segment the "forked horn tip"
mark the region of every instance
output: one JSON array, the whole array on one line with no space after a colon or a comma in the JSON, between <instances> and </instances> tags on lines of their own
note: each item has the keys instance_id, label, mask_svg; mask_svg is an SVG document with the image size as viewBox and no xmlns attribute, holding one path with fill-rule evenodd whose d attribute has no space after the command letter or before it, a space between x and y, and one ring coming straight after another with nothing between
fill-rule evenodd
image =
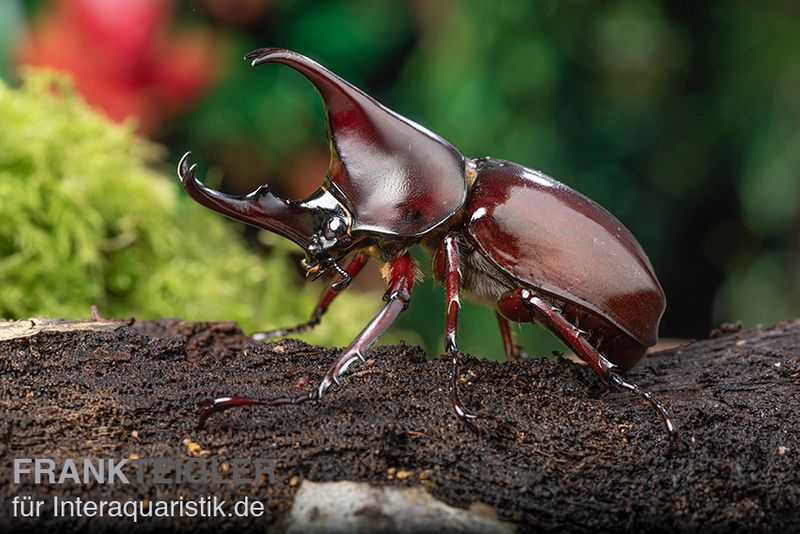
<instances>
[{"instance_id":1,"label":"forked horn tip","mask_svg":"<svg viewBox=\"0 0 800 534\"><path fill-rule=\"evenodd\" d=\"M194 181L197 168L197 164L189 164L189 159L191 155L191 151L187 151L182 157L178 166L178 176L183 185L187 185L187 182Z\"/></svg>"},{"instance_id":2,"label":"forked horn tip","mask_svg":"<svg viewBox=\"0 0 800 534\"><path fill-rule=\"evenodd\" d=\"M178 176L181 180L189 170L189 166L188 161L191 155L191 151L187 151L181 158L178 165Z\"/></svg>"},{"instance_id":3,"label":"forked horn tip","mask_svg":"<svg viewBox=\"0 0 800 534\"><path fill-rule=\"evenodd\" d=\"M251 66L255 67L263 63L268 62L276 55L289 52L288 50L279 48L260 48L247 53L244 57L244 59L251 62Z\"/></svg>"}]
</instances>

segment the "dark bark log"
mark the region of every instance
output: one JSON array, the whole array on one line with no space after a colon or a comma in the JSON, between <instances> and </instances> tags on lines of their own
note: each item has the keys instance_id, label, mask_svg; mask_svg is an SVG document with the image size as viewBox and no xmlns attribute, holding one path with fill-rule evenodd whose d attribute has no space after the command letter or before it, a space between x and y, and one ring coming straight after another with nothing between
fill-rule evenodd
<instances>
[{"instance_id":1,"label":"dark bark log","mask_svg":"<svg viewBox=\"0 0 800 534\"><path fill-rule=\"evenodd\" d=\"M466 359L462 397L467 406L484 415L477 433L468 430L451 414L448 399L449 359L428 360L419 347L403 345L379 347L370 352L368 365L356 365L323 401L267 410L255 408L232 410L212 418L204 430L196 430L196 405L203 399L228 395L274 397L310 391L336 356L336 350L316 348L291 339L265 344L252 343L231 323L186 323L176 320L119 325L114 331L41 332L31 336L0 341L0 525L13 528L91 526L96 529L131 526L129 518L52 518L52 495L100 500L197 498L214 494L229 503L247 496L267 505L262 518L204 520L199 518L139 519L139 526L172 525L201 531L262 529L281 520L301 481L357 480L379 485L424 486L438 499L464 509L477 501L493 507L501 519L517 523L522 530L800 530L800 402L800 320L726 335L650 355L628 375L670 407L682 436L682 450L671 454L666 433L653 409L631 394L609 390L588 368L563 360L536 359L512 364ZM13 458L83 459L87 458L200 458L225 463L237 458L275 458L277 481L253 485L155 484L149 466L143 484L37 485L28 475L13 483ZM13 497L29 495L47 501L39 519L11 518Z\"/></svg>"}]
</instances>

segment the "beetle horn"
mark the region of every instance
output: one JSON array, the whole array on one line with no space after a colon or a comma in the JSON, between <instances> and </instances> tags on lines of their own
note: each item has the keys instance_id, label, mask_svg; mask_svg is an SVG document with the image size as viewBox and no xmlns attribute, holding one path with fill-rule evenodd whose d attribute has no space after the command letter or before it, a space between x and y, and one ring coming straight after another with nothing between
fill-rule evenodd
<instances>
[{"instance_id":1,"label":"beetle horn","mask_svg":"<svg viewBox=\"0 0 800 534\"><path fill-rule=\"evenodd\" d=\"M277 233L293 241L308 251L313 230L313 211L301 201L296 202L282 199L272 194L267 186L263 185L251 193L243 196L228 195L209 188L196 179L197 164L188 165L191 152L187 152L180 161L178 168L178 176L184 189L194 200L210 209L253 226Z\"/></svg>"},{"instance_id":2,"label":"beetle horn","mask_svg":"<svg viewBox=\"0 0 800 534\"><path fill-rule=\"evenodd\" d=\"M385 228L387 220L398 221L391 230L401 235L418 235L441 223L462 205L466 197L465 161L460 152L443 138L387 108L362 91L316 62L298 53L283 49L266 48L253 51L244 57L255 66L272 62L282 63L300 72L316 87L325 104L331 160L328 177L348 203L355 217L354 230ZM401 192L416 191L413 204Z\"/></svg>"},{"instance_id":3,"label":"beetle horn","mask_svg":"<svg viewBox=\"0 0 800 534\"><path fill-rule=\"evenodd\" d=\"M276 62L290 66L302 74L316 87L323 99L328 114L330 134L336 138L340 130L348 130L349 135L358 133L359 137L374 137L380 134L380 121L386 113L394 114L362 91L318 63L303 55L289 50L274 48L264 48L252 51L245 56L254 67L265 63Z\"/></svg>"}]
</instances>

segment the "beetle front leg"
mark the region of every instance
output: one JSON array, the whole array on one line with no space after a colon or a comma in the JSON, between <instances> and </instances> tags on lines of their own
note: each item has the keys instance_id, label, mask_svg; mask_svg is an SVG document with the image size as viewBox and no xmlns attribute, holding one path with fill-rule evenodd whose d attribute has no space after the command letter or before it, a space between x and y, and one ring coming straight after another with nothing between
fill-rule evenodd
<instances>
[{"instance_id":1,"label":"beetle front leg","mask_svg":"<svg viewBox=\"0 0 800 534\"><path fill-rule=\"evenodd\" d=\"M321 319L337 296L348 286L338 286L337 284L346 280L351 280L359 274L367 262L368 258L365 254L356 254L344 270L345 275L340 276L338 281L326 287L322 294L316 307L313 312L309 321L292 327L287 327L265 332L259 332L252 334L252 338L256 341L263 341L268 339L282 337L287 335L305 332L311 330L320 323Z\"/></svg>"},{"instance_id":2,"label":"beetle front leg","mask_svg":"<svg viewBox=\"0 0 800 534\"><path fill-rule=\"evenodd\" d=\"M459 418L466 420L478 417L465 409L458 393L458 385L459 371L462 364L461 354L457 346L458 313L461 307L459 294L461 282L460 255L456 238L457 234L452 232L446 235L442 242L442 256L445 268L444 279L446 298L446 319L445 323L446 341L446 350L452 358L451 391L451 404L454 411Z\"/></svg>"},{"instance_id":3,"label":"beetle front leg","mask_svg":"<svg viewBox=\"0 0 800 534\"><path fill-rule=\"evenodd\" d=\"M334 383L339 384L341 375L346 372L350 365L357 360L366 361L365 354L372 345L391 325L396 319L407 307L410 301L411 292L417 271L416 266L409 253L405 252L385 265L383 270L387 283L387 290L384 296L386 304L336 360L312 395L316 398L321 398Z\"/></svg>"},{"instance_id":4,"label":"beetle front leg","mask_svg":"<svg viewBox=\"0 0 800 534\"><path fill-rule=\"evenodd\" d=\"M261 399L238 397L222 397L203 403L201 410L198 427L202 428L209 417L214 414L231 408L243 406L262 406L273 407L320 399L334 383L339 384L341 376L357 358L365 362L365 354L371 346L391 325L398 316L407 308L416 273L416 267L410 255L407 252L386 264L387 291L384 298L387 302L373 319L335 361L317 388L307 394L295 397L284 397L273 399Z\"/></svg>"},{"instance_id":5,"label":"beetle front leg","mask_svg":"<svg viewBox=\"0 0 800 534\"><path fill-rule=\"evenodd\" d=\"M530 290L523 288L504 294L499 304L500 309L509 314L518 316L524 312L519 307L526 309L530 315L530 320L538 319L542 321L568 345L572 348L579 357L585 361L609 384L635 393L654 407L661 418L675 448L679 447L679 435L669 412L652 394L627 381L620 375L614 371L616 367L601 354L587 339L582 331L567 320L558 309Z\"/></svg>"}]
</instances>

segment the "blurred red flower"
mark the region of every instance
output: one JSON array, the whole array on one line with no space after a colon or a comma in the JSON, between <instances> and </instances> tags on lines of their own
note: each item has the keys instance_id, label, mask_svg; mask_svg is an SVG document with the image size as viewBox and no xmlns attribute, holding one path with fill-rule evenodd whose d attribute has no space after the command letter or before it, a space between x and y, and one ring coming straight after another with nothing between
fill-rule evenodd
<instances>
[{"instance_id":1,"label":"blurred red flower","mask_svg":"<svg viewBox=\"0 0 800 534\"><path fill-rule=\"evenodd\" d=\"M215 79L221 65L217 39L208 31L197 29L175 33L169 29L173 3L166 0L57 0L38 16L28 35L23 36L18 48L17 59L18 64L49 67L69 72L73 77L78 90L90 104L102 110L112 119L121 121L129 117L136 117L140 133L151 134L167 118L181 111L196 101Z\"/></svg>"}]
</instances>

